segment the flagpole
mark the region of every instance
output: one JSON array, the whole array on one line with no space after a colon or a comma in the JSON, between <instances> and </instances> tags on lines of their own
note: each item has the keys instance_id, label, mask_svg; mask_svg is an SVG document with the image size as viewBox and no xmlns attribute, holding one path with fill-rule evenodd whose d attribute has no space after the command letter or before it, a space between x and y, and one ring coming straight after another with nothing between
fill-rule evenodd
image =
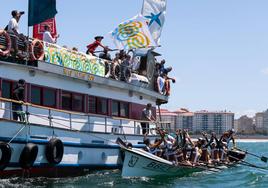
<instances>
[{"instance_id":1,"label":"flagpole","mask_svg":"<svg viewBox=\"0 0 268 188\"><path fill-rule=\"evenodd\" d=\"M27 21L28 19L27 28L27 41L28 39L27 45L27 49L26 47L27 51L26 64L27 65L28 65L29 55L29 47L28 42L30 42L29 39L29 9L30 3L29 5L29 0L28 1L28 17Z\"/></svg>"},{"instance_id":2,"label":"flagpole","mask_svg":"<svg viewBox=\"0 0 268 188\"><path fill-rule=\"evenodd\" d=\"M141 14L143 13L144 9L144 4L145 0L143 0L143 2Z\"/></svg>"}]
</instances>

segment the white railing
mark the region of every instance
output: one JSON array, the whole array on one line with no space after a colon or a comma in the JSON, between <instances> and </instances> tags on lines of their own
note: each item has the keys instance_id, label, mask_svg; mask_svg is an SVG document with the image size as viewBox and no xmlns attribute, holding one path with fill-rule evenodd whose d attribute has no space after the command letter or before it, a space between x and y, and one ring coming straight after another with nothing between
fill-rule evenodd
<instances>
[{"instance_id":1,"label":"white railing","mask_svg":"<svg viewBox=\"0 0 268 188\"><path fill-rule=\"evenodd\" d=\"M50 108L35 105L28 103L22 103L23 111L19 113L23 116L25 116L25 123L31 125L35 124L52 127L70 130L76 131L91 132L106 133L121 134L142 135L141 121L123 118L111 117L100 115L79 113ZM8 99L0 98L0 118L7 120L18 121L13 119L13 113L17 113L16 111L12 110L12 103L16 103L18 102ZM155 129L156 125L149 121L149 135L155 135Z\"/></svg>"}]
</instances>

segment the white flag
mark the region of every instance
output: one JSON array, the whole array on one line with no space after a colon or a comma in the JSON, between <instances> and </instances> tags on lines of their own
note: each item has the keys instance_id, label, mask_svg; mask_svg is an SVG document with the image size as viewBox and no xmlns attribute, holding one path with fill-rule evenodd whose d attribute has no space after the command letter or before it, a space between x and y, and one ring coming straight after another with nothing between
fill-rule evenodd
<instances>
[{"instance_id":1,"label":"white flag","mask_svg":"<svg viewBox=\"0 0 268 188\"><path fill-rule=\"evenodd\" d=\"M145 19L140 15L137 16L120 24L110 33L113 40L118 49L123 49L127 50L132 49L146 48L150 48L156 46L156 44L153 38L152 37L147 24L146 23Z\"/></svg>"},{"instance_id":2,"label":"white flag","mask_svg":"<svg viewBox=\"0 0 268 188\"><path fill-rule=\"evenodd\" d=\"M147 19L147 24L148 22L150 33L151 31L152 36L157 44L160 45L160 38L161 34L165 19L166 7L166 0L144 0L142 11L142 15Z\"/></svg>"}]
</instances>

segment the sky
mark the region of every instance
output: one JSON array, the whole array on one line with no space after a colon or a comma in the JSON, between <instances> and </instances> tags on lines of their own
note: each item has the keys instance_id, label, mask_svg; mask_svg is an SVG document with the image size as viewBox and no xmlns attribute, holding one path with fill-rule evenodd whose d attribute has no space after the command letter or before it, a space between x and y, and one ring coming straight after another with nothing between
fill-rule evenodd
<instances>
[{"instance_id":1,"label":"sky","mask_svg":"<svg viewBox=\"0 0 268 188\"><path fill-rule=\"evenodd\" d=\"M257 112L267 110L268 104L268 0L168 0L166 19L161 38L161 47L156 50L162 54L162 58L166 60L167 66L173 66L173 71L169 74L177 80L176 84L172 84L172 93L168 104L163 106L171 111L183 107L193 111L203 110L216 111L226 110L234 112L237 117L245 114L252 116ZM58 44L70 47L78 47L80 51L86 51L86 45L90 43L96 35L105 35L104 44L114 47L108 33L112 30L121 22L133 17L141 11L142 0L78 0L72 1L68 0L57 0L57 7L58 13L56 17L59 36ZM10 12L14 9L28 11L27 0L1 0L3 6L0 7L0 28L4 28L10 18ZM27 13L20 20L20 32L27 34Z\"/></svg>"}]
</instances>

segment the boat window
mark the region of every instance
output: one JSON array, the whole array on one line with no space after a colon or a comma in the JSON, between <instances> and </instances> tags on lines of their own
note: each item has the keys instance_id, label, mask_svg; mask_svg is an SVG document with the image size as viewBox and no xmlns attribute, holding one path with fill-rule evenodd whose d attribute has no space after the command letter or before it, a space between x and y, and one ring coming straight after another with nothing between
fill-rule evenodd
<instances>
[{"instance_id":1,"label":"boat window","mask_svg":"<svg viewBox=\"0 0 268 188\"><path fill-rule=\"evenodd\" d=\"M97 98L97 113L100 114L107 114L107 111L108 107L107 109L108 101L109 100L102 98Z\"/></svg>"},{"instance_id":2,"label":"boat window","mask_svg":"<svg viewBox=\"0 0 268 188\"><path fill-rule=\"evenodd\" d=\"M119 116L119 106L120 108L119 104L120 104L118 101L114 101L113 99L112 104L112 115L115 116Z\"/></svg>"},{"instance_id":3,"label":"boat window","mask_svg":"<svg viewBox=\"0 0 268 188\"><path fill-rule=\"evenodd\" d=\"M62 97L61 95L62 101L61 99L62 103L62 109L67 110L71 110L72 109L71 106L72 105L71 98L71 93L67 92L62 92Z\"/></svg>"},{"instance_id":4,"label":"boat window","mask_svg":"<svg viewBox=\"0 0 268 188\"><path fill-rule=\"evenodd\" d=\"M47 88L44 88L43 91L43 105L46 106L52 107L56 107L56 90L51 89Z\"/></svg>"},{"instance_id":5,"label":"boat window","mask_svg":"<svg viewBox=\"0 0 268 188\"><path fill-rule=\"evenodd\" d=\"M42 105L41 102L41 88L39 87L32 86L31 89L31 102L34 104L38 105Z\"/></svg>"},{"instance_id":6,"label":"boat window","mask_svg":"<svg viewBox=\"0 0 268 188\"><path fill-rule=\"evenodd\" d=\"M83 111L83 95L77 94L73 94L72 99L72 110L77 111Z\"/></svg>"},{"instance_id":7,"label":"boat window","mask_svg":"<svg viewBox=\"0 0 268 188\"><path fill-rule=\"evenodd\" d=\"M2 96L3 98L7 98L11 99L12 97L12 88L11 90L12 86L12 82L4 80L2 82Z\"/></svg>"},{"instance_id":8,"label":"boat window","mask_svg":"<svg viewBox=\"0 0 268 188\"><path fill-rule=\"evenodd\" d=\"M88 112L91 113L96 113L96 97L92 96L88 96Z\"/></svg>"},{"instance_id":9,"label":"boat window","mask_svg":"<svg viewBox=\"0 0 268 188\"><path fill-rule=\"evenodd\" d=\"M120 116L124 117L128 117L129 115L129 104L125 102L120 102Z\"/></svg>"}]
</instances>

